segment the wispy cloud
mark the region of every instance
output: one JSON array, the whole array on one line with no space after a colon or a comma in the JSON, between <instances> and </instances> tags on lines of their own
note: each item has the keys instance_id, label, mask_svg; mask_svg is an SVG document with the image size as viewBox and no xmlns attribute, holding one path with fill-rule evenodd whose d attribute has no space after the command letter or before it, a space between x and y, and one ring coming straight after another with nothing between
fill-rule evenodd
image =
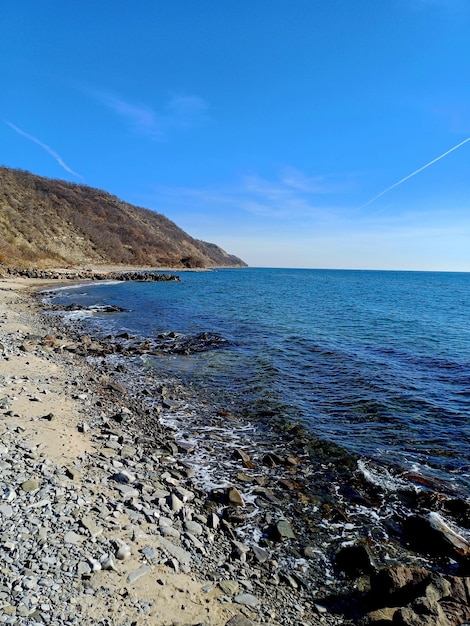
<instances>
[{"instance_id":1,"label":"wispy cloud","mask_svg":"<svg viewBox=\"0 0 470 626\"><path fill-rule=\"evenodd\" d=\"M270 224L277 223L296 223L300 220L305 222L326 223L337 220L342 212L338 206L340 194L349 191L352 183L346 175L342 181L340 175L311 177L294 168L285 168L277 177L266 178L254 173L242 176L231 184L208 187L176 187L156 186L151 196L136 199L137 202L146 204L163 213L180 216L189 212L193 215L223 215L232 216L239 213L240 219L256 216L258 223Z\"/></svg>"},{"instance_id":2,"label":"wispy cloud","mask_svg":"<svg viewBox=\"0 0 470 626\"><path fill-rule=\"evenodd\" d=\"M199 126L206 121L208 107L205 101L197 95L172 95L159 111L145 104L131 101L108 92L90 90L91 95L103 105L125 120L132 129L154 140L163 140L169 131L173 129L186 129Z\"/></svg>"},{"instance_id":3,"label":"wispy cloud","mask_svg":"<svg viewBox=\"0 0 470 626\"><path fill-rule=\"evenodd\" d=\"M84 180L82 176L70 168L63 160L58 153L53 150L50 146L44 143L34 136L26 132L12 123L8 121L4 122L13 130L20 135L33 142L40 146L44 150L57 161L58 164L66 171L74 176Z\"/></svg>"},{"instance_id":4,"label":"wispy cloud","mask_svg":"<svg viewBox=\"0 0 470 626\"><path fill-rule=\"evenodd\" d=\"M328 220L333 217L334 209L326 207L334 205L336 197L349 189L351 184L347 177L342 177L330 175L309 176L294 168L286 167L276 179L272 180L265 179L255 175L246 176L240 189L240 193L242 200L242 206L246 211L262 215L284 219L304 217L314 217Z\"/></svg>"}]
</instances>

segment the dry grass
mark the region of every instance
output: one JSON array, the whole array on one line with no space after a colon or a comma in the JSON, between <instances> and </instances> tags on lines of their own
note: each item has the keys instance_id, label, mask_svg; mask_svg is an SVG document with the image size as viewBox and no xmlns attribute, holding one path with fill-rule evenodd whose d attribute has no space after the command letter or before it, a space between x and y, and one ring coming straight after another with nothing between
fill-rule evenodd
<instances>
[{"instance_id":1,"label":"dry grass","mask_svg":"<svg viewBox=\"0 0 470 626\"><path fill-rule=\"evenodd\" d=\"M229 255L217 246L193 239L163 215L126 203L103 191L86 186L40 177L25 171L0 167L0 262L24 266L37 265L43 267L60 264L121 264L133 266L180 267L244 266L243 262L236 257Z\"/></svg>"}]
</instances>

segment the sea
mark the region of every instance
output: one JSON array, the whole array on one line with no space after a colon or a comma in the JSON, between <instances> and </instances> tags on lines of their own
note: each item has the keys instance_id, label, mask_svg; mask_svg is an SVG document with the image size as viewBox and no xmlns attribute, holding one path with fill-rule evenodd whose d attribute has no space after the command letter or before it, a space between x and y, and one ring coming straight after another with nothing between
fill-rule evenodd
<instances>
[{"instance_id":1,"label":"sea","mask_svg":"<svg viewBox=\"0 0 470 626\"><path fill-rule=\"evenodd\" d=\"M181 272L179 282L134 282L88 283L49 293L49 302L66 305L73 302L89 308L87 312L72 313L89 332L104 336L126 333L145 339L171 333L189 338L206 333L221 340L186 354L163 353L157 356L144 355L135 364L135 376L141 375L140 367L160 378L171 377L189 385L214 406L228 407L246 420L267 423L273 419L297 423L321 441L333 443L349 453L401 471L421 472L470 494L470 273L244 268ZM127 311L112 313L99 312L102 305L115 305Z\"/></svg>"}]
</instances>

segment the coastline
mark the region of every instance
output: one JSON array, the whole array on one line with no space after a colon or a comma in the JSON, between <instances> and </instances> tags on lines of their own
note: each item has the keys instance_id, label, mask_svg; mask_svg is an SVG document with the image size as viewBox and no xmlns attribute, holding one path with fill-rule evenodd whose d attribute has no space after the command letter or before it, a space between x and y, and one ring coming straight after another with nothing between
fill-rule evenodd
<instances>
[{"instance_id":1,"label":"coastline","mask_svg":"<svg viewBox=\"0 0 470 626\"><path fill-rule=\"evenodd\" d=\"M11 444L6 454L25 461L19 475L42 474L50 477L25 493L18 481L11 487L15 495L6 505L11 525L24 505L33 507L37 526L51 528L53 559L70 551L66 574L57 574L70 585L58 610L76 613L66 605L81 606L86 618L93 622L106 605L110 611L104 623L171 624L222 626L247 626L251 624L348 624L358 602L370 593L371 576L376 568L372 554L377 547L349 516L346 495L320 492L318 475L322 474L321 486L329 480L328 462L350 476L355 468L333 448L307 438L297 425L286 425L284 440L257 424L249 424L227 411L214 411L173 381L133 381L122 362L105 359L109 346L99 346L92 359L85 358L93 339L62 325L58 319L41 315L41 308L29 294L30 289L47 288L53 282L23 279L0 281L0 330L4 347L1 367L2 395L9 406L0 417L0 429ZM334 547L345 561L341 572L333 572L327 544L335 534ZM373 517L378 505L357 492L353 499L363 498L364 517ZM17 560L42 552L42 543L32 544ZM9 603L3 613L17 619L20 604ZM35 571L25 567L27 580L37 578ZM64 544L64 537L72 531L75 543ZM56 516L55 501L67 512ZM315 455L319 459L316 466L310 461Z\"/></svg>"},{"instance_id":2,"label":"coastline","mask_svg":"<svg viewBox=\"0 0 470 626\"><path fill-rule=\"evenodd\" d=\"M94 623L131 624L206 624L210 626L243 626L260 623L342 624L344 619L327 613L293 578L274 599L261 581L251 581L246 572L253 569L252 554L247 561L247 548L230 531L230 522L222 520L226 530L222 533L215 503L211 514L205 506L205 494L192 480L196 472L184 458L190 448L176 440L170 428L151 422L152 434L143 432L144 411L111 372L88 363L70 347L74 343L50 318L46 319L31 292L48 288L52 281L23 278L0 281L0 377L2 405L0 420L3 499L1 506L4 545L0 547L2 560L12 566L3 578L4 589L13 589L19 579L26 581L22 593L0 593L0 618L3 623L16 623L20 619L48 618L53 623ZM221 489L220 498L228 497L235 514L244 498L237 489ZM275 564L265 565L267 553L258 552L255 564L270 576ZM181 400L172 393L161 402L171 412ZM25 526L26 545L16 535L17 525ZM225 575L213 575L220 564ZM57 587L52 596L49 585Z\"/></svg>"}]
</instances>

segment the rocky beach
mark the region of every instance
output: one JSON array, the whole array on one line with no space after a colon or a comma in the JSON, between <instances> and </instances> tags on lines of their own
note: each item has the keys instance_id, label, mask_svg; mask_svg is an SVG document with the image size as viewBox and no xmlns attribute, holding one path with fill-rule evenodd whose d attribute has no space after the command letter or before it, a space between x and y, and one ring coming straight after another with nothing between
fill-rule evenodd
<instances>
[{"instance_id":1,"label":"rocky beach","mask_svg":"<svg viewBox=\"0 0 470 626\"><path fill-rule=\"evenodd\" d=\"M165 336L152 346L139 346L128 337L102 339L85 334L79 324L64 327L61 317L45 313L33 292L64 276L41 275L35 278L9 275L0 281L0 560L0 623L219 626L279 625L404 624L411 626L464 624L470 617L469 543L446 520L451 519L468 528L468 502L458 494L442 494L436 484L419 485L422 477L393 477L383 469L383 476L396 479L392 497L380 487L378 469L308 436L298 424L261 425L248 422L226 407L209 406L176 380L132 379L132 359L142 351L157 353L197 350L201 342L217 341L212 337L198 337L196 342L181 344L177 337ZM399 522L391 511L390 500L408 511ZM342 490L330 477L344 476ZM423 539L420 546L411 545L417 536ZM430 556L429 543L437 548Z\"/></svg>"}]
</instances>

